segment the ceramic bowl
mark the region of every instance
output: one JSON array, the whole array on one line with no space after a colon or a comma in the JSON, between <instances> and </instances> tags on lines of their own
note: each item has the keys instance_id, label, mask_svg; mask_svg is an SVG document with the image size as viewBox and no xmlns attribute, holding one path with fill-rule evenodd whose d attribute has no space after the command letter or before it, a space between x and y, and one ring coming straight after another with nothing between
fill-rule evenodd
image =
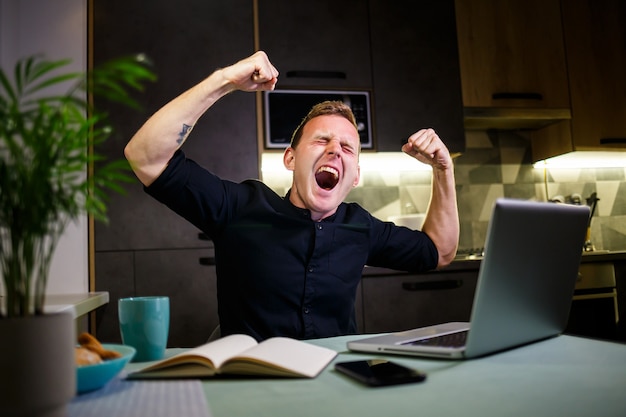
<instances>
[{"instance_id":1,"label":"ceramic bowl","mask_svg":"<svg viewBox=\"0 0 626 417\"><path fill-rule=\"evenodd\" d=\"M77 366L77 391L79 394L95 390L104 386L116 376L134 356L136 352L135 348L129 346L117 344L101 344L106 349L117 351L123 355L119 358L106 360L98 364Z\"/></svg>"}]
</instances>

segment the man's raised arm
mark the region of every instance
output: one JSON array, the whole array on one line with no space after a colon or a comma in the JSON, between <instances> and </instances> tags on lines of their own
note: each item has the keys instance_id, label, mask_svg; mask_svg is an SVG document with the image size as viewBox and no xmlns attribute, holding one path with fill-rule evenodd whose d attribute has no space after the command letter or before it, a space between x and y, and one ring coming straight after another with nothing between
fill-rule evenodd
<instances>
[{"instance_id":1,"label":"man's raised arm","mask_svg":"<svg viewBox=\"0 0 626 417\"><path fill-rule=\"evenodd\" d=\"M210 76L168 103L155 113L134 135L125 148L124 153L136 175L143 184L148 186L163 172L174 153L184 142L200 117L217 101L225 95L235 90L248 91L273 90L277 81L278 73L264 52L260 51L232 65L215 71Z\"/></svg>"},{"instance_id":2,"label":"man's raised arm","mask_svg":"<svg viewBox=\"0 0 626 417\"><path fill-rule=\"evenodd\" d=\"M424 129L412 135L401 150L422 162L432 166L433 172L431 198L422 229L431 239L435 244L439 253L438 267L446 266L454 259L458 246L460 229L456 195L453 162L448 150L433 129Z\"/></svg>"}]
</instances>

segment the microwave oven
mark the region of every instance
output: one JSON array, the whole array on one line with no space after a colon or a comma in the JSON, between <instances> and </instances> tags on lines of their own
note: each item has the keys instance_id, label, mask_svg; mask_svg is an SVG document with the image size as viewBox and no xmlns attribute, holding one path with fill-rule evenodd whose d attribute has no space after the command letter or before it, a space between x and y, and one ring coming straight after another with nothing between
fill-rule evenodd
<instances>
[{"instance_id":1,"label":"microwave oven","mask_svg":"<svg viewBox=\"0 0 626 417\"><path fill-rule=\"evenodd\" d=\"M342 101L350 106L355 117L362 149L371 149L373 145L372 137L371 116L370 95L368 91L309 90L273 90L264 92L264 131L266 149L283 149L289 146L293 132L314 105L326 100Z\"/></svg>"}]
</instances>

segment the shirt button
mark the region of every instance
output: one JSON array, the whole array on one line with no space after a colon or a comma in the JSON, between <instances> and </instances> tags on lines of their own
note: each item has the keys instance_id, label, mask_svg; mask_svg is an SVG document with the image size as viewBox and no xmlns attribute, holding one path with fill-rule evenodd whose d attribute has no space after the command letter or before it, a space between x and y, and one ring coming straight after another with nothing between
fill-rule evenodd
<instances>
[{"instance_id":1,"label":"shirt button","mask_svg":"<svg viewBox=\"0 0 626 417\"><path fill-rule=\"evenodd\" d=\"M320 224L318 224L317 227L318 230L322 230L323 228L324 227Z\"/></svg>"},{"instance_id":2,"label":"shirt button","mask_svg":"<svg viewBox=\"0 0 626 417\"><path fill-rule=\"evenodd\" d=\"M309 309L308 307L304 307L303 310L304 314L309 314Z\"/></svg>"}]
</instances>

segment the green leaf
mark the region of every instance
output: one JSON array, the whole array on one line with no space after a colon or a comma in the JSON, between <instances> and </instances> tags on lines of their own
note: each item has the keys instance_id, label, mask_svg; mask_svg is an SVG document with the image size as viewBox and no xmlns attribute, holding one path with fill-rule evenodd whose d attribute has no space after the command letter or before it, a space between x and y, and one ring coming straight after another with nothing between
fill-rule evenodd
<instances>
[{"instance_id":1,"label":"green leaf","mask_svg":"<svg viewBox=\"0 0 626 417\"><path fill-rule=\"evenodd\" d=\"M107 123L107 113L92 105L87 97L103 98L129 106L137 105L130 92L143 90L145 83L156 79L148 64L129 57L114 60L87 73L63 71L69 60L48 61L39 56L31 56L15 63L13 81L0 69L0 267L5 283L4 311L10 316L31 314L32 299L36 300L35 312L40 312L44 296L46 276L54 245L67 223L84 212L106 223L108 192L125 193L124 184L134 180L126 160L109 161L91 148L108 140L114 128ZM86 175L87 167L97 162L93 175ZM66 93L58 93L58 86L70 83ZM41 280L35 282L33 276L40 276Z\"/></svg>"},{"instance_id":2,"label":"green leaf","mask_svg":"<svg viewBox=\"0 0 626 417\"><path fill-rule=\"evenodd\" d=\"M3 103L3 108L8 105L11 100L13 102L17 101L17 94L11 85L4 71L0 67L0 83L4 91L2 95ZM7 95L10 101L3 96Z\"/></svg>"},{"instance_id":3,"label":"green leaf","mask_svg":"<svg viewBox=\"0 0 626 417\"><path fill-rule=\"evenodd\" d=\"M78 73L70 73L66 74L63 74L46 79L35 85L30 85L39 79L34 79L30 81L28 85L31 86L22 94L29 95L35 93L46 88L60 84L65 82L74 80L81 79L82 74ZM53 99L62 101L65 97L62 95L57 96L59 97L45 98L48 100Z\"/></svg>"}]
</instances>

